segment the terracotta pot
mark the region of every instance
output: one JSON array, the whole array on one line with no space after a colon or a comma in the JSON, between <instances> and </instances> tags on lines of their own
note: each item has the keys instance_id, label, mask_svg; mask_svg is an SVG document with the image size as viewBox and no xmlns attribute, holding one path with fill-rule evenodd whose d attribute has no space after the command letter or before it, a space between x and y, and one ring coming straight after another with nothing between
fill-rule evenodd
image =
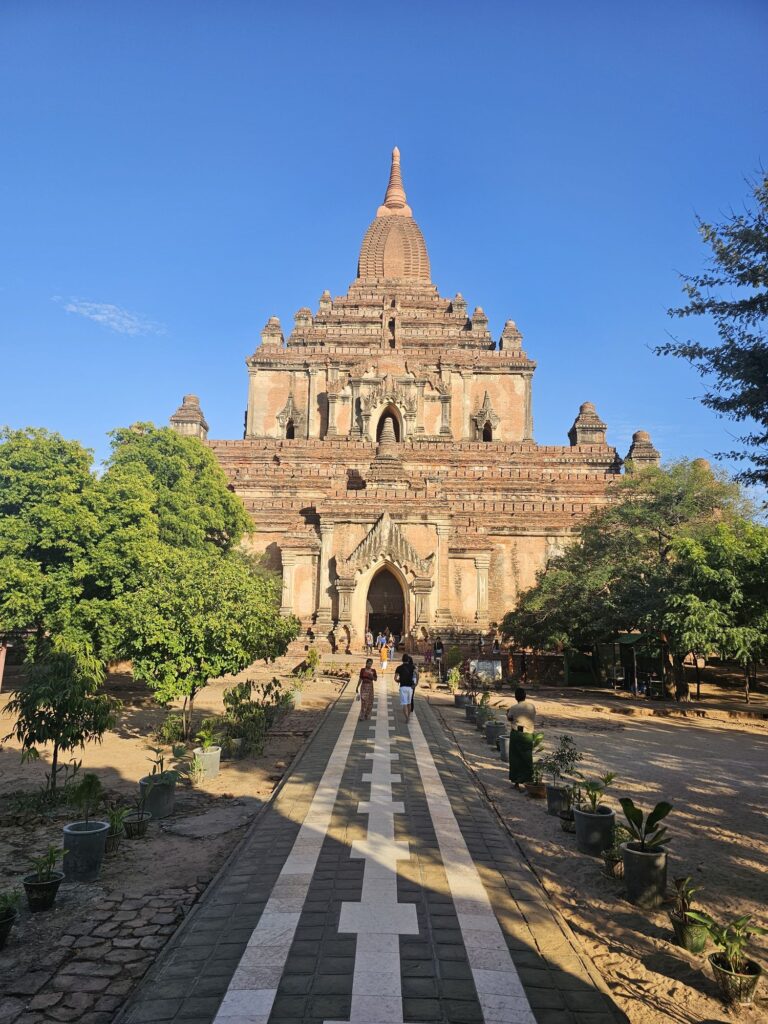
<instances>
[{"instance_id":1,"label":"terracotta pot","mask_svg":"<svg viewBox=\"0 0 768 1024\"><path fill-rule=\"evenodd\" d=\"M546 796L546 785L542 782L528 782L523 784L529 797L536 799L544 799Z\"/></svg>"}]
</instances>

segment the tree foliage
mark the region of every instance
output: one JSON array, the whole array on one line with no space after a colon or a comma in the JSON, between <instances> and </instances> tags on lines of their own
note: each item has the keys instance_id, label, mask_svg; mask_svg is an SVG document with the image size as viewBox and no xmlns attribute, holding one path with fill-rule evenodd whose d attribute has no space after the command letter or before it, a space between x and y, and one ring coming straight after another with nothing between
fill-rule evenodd
<instances>
[{"instance_id":1,"label":"tree foliage","mask_svg":"<svg viewBox=\"0 0 768 1024\"><path fill-rule=\"evenodd\" d=\"M48 792L54 797L60 770L59 757L61 753L83 748L90 741L101 741L104 732L113 727L119 703L100 691L104 675L101 661L86 650L77 654L49 651L32 667L26 684L6 706L7 711L17 717L14 729L5 739L16 738L21 744L23 757L39 756L39 748L50 744L52 748L51 771L48 777Z\"/></svg>"},{"instance_id":2,"label":"tree foliage","mask_svg":"<svg viewBox=\"0 0 768 1024\"><path fill-rule=\"evenodd\" d=\"M738 422L754 421L758 426L740 438L745 448L725 455L752 463L740 476L749 483L768 484L768 337L765 332L768 315L768 173L753 187L755 206L743 213L733 213L720 224L714 225L699 221L699 233L711 251L708 268L703 274L683 275L683 286L688 301L684 306L669 310L670 315L677 318L712 316L720 340L718 345L707 345L693 340L672 342L658 347L656 353L684 358L712 382L702 402L717 412Z\"/></svg>"},{"instance_id":3,"label":"tree foliage","mask_svg":"<svg viewBox=\"0 0 768 1024\"><path fill-rule=\"evenodd\" d=\"M238 555L210 556L188 551L172 551L153 567L152 578L126 601L124 651L132 658L134 675L153 688L161 704L180 699L184 701L184 735L189 737L195 696L211 677L239 673L258 658L272 659L282 655L298 631L298 620L279 616L280 588L274 576L258 571L248 559Z\"/></svg>"},{"instance_id":4,"label":"tree foliage","mask_svg":"<svg viewBox=\"0 0 768 1024\"><path fill-rule=\"evenodd\" d=\"M501 629L518 644L539 649L581 648L607 642L620 632L650 632L680 664L687 653L709 654L714 651L747 663L768 651L768 590L764 583L768 570L768 529L752 520L737 485L712 472L706 463L682 461L665 469L650 467L627 475L616 487L611 504L593 513L562 557L552 560L538 576L535 586L522 594L516 610L506 615Z\"/></svg>"}]
</instances>

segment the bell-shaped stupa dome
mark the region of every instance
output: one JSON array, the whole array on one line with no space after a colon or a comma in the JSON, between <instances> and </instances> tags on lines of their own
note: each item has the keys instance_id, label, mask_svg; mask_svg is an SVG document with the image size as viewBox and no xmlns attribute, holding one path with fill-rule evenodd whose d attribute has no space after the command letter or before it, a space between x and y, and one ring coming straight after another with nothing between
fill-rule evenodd
<instances>
[{"instance_id":1,"label":"bell-shaped stupa dome","mask_svg":"<svg viewBox=\"0 0 768 1024\"><path fill-rule=\"evenodd\" d=\"M366 281L393 280L430 284L430 266L425 241L408 205L401 175L399 150L395 147L393 151L390 177L383 204L378 208L376 216L366 232L361 248L358 266L358 279Z\"/></svg>"}]
</instances>

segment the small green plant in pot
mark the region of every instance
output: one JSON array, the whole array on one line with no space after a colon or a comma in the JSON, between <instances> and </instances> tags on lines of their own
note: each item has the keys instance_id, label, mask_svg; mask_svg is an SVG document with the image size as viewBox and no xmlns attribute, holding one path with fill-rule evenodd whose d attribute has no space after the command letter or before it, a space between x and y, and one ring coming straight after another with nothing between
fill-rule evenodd
<instances>
[{"instance_id":1,"label":"small green plant in pot","mask_svg":"<svg viewBox=\"0 0 768 1024\"><path fill-rule=\"evenodd\" d=\"M615 814L613 810L600 802L606 791L615 778L615 773L608 772L595 779L588 779L581 775L578 776L582 781L582 798L580 804L574 807L574 816L578 851L596 857L602 857L602 851L610 846L615 818Z\"/></svg>"},{"instance_id":2,"label":"small green plant in pot","mask_svg":"<svg viewBox=\"0 0 768 1024\"><path fill-rule=\"evenodd\" d=\"M626 891L629 901L646 909L653 909L662 903L666 891L667 875L667 852L663 844L667 841L667 828L660 824L672 810L672 805L665 801L659 802L647 816L627 796L619 800L626 819L631 839L622 845Z\"/></svg>"},{"instance_id":3,"label":"small green plant in pot","mask_svg":"<svg viewBox=\"0 0 768 1024\"><path fill-rule=\"evenodd\" d=\"M50 909L54 902L60 885L64 878L64 872L55 870L55 863L66 856L67 850L50 845L45 854L37 858L31 858L34 871L22 879L29 907L33 913Z\"/></svg>"},{"instance_id":4,"label":"small green plant in pot","mask_svg":"<svg viewBox=\"0 0 768 1024\"><path fill-rule=\"evenodd\" d=\"M218 776L220 768L221 746L216 743L217 738L213 723L208 720L203 723L196 736L199 746L194 749L194 755L202 763L204 772L203 779L212 780Z\"/></svg>"},{"instance_id":5,"label":"small green plant in pot","mask_svg":"<svg viewBox=\"0 0 768 1024\"><path fill-rule=\"evenodd\" d=\"M152 817L151 812L146 809L146 801L147 791L140 791L139 795L134 802L134 809L124 816L123 823L125 838L131 840L145 837L146 835L149 823Z\"/></svg>"},{"instance_id":6,"label":"small green plant in pot","mask_svg":"<svg viewBox=\"0 0 768 1024\"><path fill-rule=\"evenodd\" d=\"M757 962L746 957L745 950L751 937L768 934L768 929L751 924L751 915L741 916L723 925L717 924L708 914L696 911L687 911L689 919L704 926L709 937L722 952L710 954L708 958L713 971L714 978L723 1001L729 1004L752 1004L762 969Z\"/></svg>"},{"instance_id":7,"label":"small green plant in pot","mask_svg":"<svg viewBox=\"0 0 768 1024\"><path fill-rule=\"evenodd\" d=\"M107 837L105 851L107 856L113 855L117 853L125 831L124 824L126 818L130 812L130 808L125 807L113 806L108 811L107 815L110 827Z\"/></svg>"},{"instance_id":8,"label":"small green plant in pot","mask_svg":"<svg viewBox=\"0 0 768 1024\"><path fill-rule=\"evenodd\" d=\"M109 822L102 820L92 820L91 817L103 795L101 783L98 777L93 773L86 773L76 785L72 787L71 798L81 812L83 819L63 826L63 845L68 854L63 863L65 877L70 881L87 882L96 880L99 876L105 852L107 836L109 831Z\"/></svg>"},{"instance_id":9,"label":"small green plant in pot","mask_svg":"<svg viewBox=\"0 0 768 1024\"><path fill-rule=\"evenodd\" d=\"M561 807L559 814L562 831L572 834L576 831L574 808L580 805L583 798L581 788L575 783L565 787L561 803Z\"/></svg>"},{"instance_id":10,"label":"small green plant in pot","mask_svg":"<svg viewBox=\"0 0 768 1024\"><path fill-rule=\"evenodd\" d=\"M20 898L20 893L16 890L11 890L6 892L0 893L0 951L4 948L6 942L17 917Z\"/></svg>"},{"instance_id":11,"label":"small green plant in pot","mask_svg":"<svg viewBox=\"0 0 768 1024\"><path fill-rule=\"evenodd\" d=\"M559 737L557 748L541 758L540 763L544 773L551 776L552 782L546 785L547 811L549 815L558 816L561 807L566 788L562 781L564 776L568 776L572 774L583 755L579 754L572 736L564 734Z\"/></svg>"},{"instance_id":12,"label":"small green plant in pot","mask_svg":"<svg viewBox=\"0 0 768 1024\"><path fill-rule=\"evenodd\" d=\"M536 752L542 747L544 740L544 734L540 732L534 732L532 735L532 752L533 756L532 773L532 778L530 782L524 783L524 787L529 797L535 799L544 799L546 795L546 788L543 779L543 774L542 759L536 758Z\"/></svg>"},{"instance_id":13,"label":"small green plant in pot","mask_svg":"<svg viewBox=\"0 0 768 1024\"><path fill-rule=\"evenodd\" d=\"M151 749L153 756L149 758L152 765L151 774L139 779L139 786L145 801L146 808L151 814L153 819L160 819L168 817L173 813L175 806L176 787L181 775L176 769L165 769L165 756L162 747L155 747Z\"/></svg>"},{"instance_id":14,"label":"small green plant in pot","mask_svg":"<svg viewBox=\"0 0 768 1024\"><path fill-rule=\"evenodd\" d=\"M674 878L675 896L674 906L669 915L677 944L691 953L700 953L704 950L707 939L707 930L705 926L690 919L688 915L693 909L693 896L698 890L691 886L691 876Z\"/></svg>"},{"instance_id":15,"label":"small green plant in pot","mask_svg":"<svg viewBox=\"0 0 768 1024\"><path fill-rule=\"evenodd\" d=\"M611 845L602 851L602 855L605 867L604 872L607 878L622 879L624 875L623 853L622 845L631 838L628 830L622 825L614 821L612 832Z\"/></svg>"}]
</instances>

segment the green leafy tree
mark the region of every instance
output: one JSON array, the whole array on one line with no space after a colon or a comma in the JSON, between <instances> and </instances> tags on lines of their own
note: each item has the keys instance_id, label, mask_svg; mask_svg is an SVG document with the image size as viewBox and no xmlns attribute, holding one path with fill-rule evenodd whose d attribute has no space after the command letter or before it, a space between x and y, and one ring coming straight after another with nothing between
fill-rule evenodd
<instances>
[{"instance_id":1,"label":"green leafy tree","mask_svg":"<svg viewBox=\"0 0 768 1024\"><path fill-rule=\"evenodd\" d=\"M235 553L226 556L179 550L169 552L152 567L151 578L124 602L126 630L121 649L132 658L134 675L153 688L160 703L182 700L184 737L190 736L195 697L211 678L240 672L258 658L272 659L284 653L290 641L298 635L298 620L279 615L280 588L274 577L257 571L248 559Z\"/></svg>"},{"instance_id":2,"label":"green leafy tree","mask_svg":"<svg viewBox=\"0 0 768 1024\"><path fill-rule=\"evenodd\" d=\"M153 495L153 511L157 519L160 542L179 548L215 548L222 551L231 550L252 525L242 503L228 487L226 476L209 448L196 438L181 436L169 428L158 428L148 423L139 423L112 432L112 453L107 465L107 477L116 471L136 470L149 474Z\"/></svg>"},{"instance_id":3,"label":"green leafy tree","mask_svg":"<svg viewBox=\"0 0 768 1024\"><path fill-rule=\"evenodd\" d=\"M55 797L59 774L64 769L60 764L60 754L83 748L90 741L101 741L104 733L114 725L119 703L99 690L103 681L103 665L91 652L70 653L47 651L31 669L27 683L6 706L6 711L16 717L16 724L6 740L14 738L21 743L23 759L39 756L41 747L51 746L51 770L48 779L47 789L51 797Z\"/></svg>"},{"instance_id":4,"label":"green leafy tree","mask_svg":"<svg viewBox=\"0 0 768 1024\"><path fill-rule=\"evenodd\" d=\"M712 225L699 220L699 232L711 251L708 268L703 274L683 275L683 286L688 300L685 306L669 310L669 315L678 318L710 316L719 336L719 344L709 345L693 340L671 342L656 348L657 353L686 359L711 382L702 402L717 412L738 422L755 422L757 427L740 438L745 447L725 456L752 463L740 476L749 483L768 484L768 337L765 332L768 315L768 177L767 173L753 187L755 206L742 213L733 213L720 224Z\"/></svg>"},{"instance_id":5,"label":"green leafy tree","mask_svg":"<svg viewBox=\"0 0 768 1024\"><path fill-rule=\"evenodd\" d=\"M619 632L639 631L655 635L669 656L678 696L688 696L682 661L688 652L735 651L738 641L758 650L766 588L760 586L761 547L766 529L748 519L749 509L735 484L712 472L706 463L682 461L665 469L650 467L628 474L616 486L611 504L593 513L563 556L552 561L538 576L536 585L521 595L518 608L506 616L501 629L517 643L539 649L580 648L605 642ZM729 566L731 576L717 580L730 555L736 557L731 540L737 534L750 540L751 548ZM728 579L732 583L728 605L724 605ZM709 595L702 585L708 579Z\"/></svg>"}]
</instances>

